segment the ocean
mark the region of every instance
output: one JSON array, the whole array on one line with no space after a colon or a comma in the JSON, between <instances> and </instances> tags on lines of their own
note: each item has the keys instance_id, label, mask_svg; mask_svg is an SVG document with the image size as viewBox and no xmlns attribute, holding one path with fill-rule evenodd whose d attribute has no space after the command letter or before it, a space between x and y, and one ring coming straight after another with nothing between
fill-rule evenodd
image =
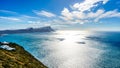
<instances>
[{"instance_id":1,"label":"ocean","mask_svg":"<svg viewBox=\"0 0 120 68\"><path fill-rule=\"evenodd\" d=\"M70 31L57 31L53 32L37 33L30 33L12 34L8 34L2 35L0 36L0 40L1 42L5 41L10 42L14 42L24 47L24 49L31 53L31 54L39 60L48 67L51 68L120 68L120 32L116 32L94 31L72 31L68 30Z\"/></svg>"}]
</instances>

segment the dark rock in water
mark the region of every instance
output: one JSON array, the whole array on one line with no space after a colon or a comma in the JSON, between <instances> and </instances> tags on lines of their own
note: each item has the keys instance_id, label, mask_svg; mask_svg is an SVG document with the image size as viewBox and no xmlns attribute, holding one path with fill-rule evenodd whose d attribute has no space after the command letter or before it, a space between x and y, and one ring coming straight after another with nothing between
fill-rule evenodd
<instances>
[{"instance_id":1,"label":"dark rock in water","mask_svg":"<svg viewBox=\"0 0 120 68\"><path fill-rule=\"evenodd\" d=\"M79 44L87 44L84 42L76 42Z\"/></svg>"},{"instance_id":2,"label":"dark rock in water","mask_svg":"<svg viewBox=\"0 0 120 68\"><path fill-rule=\"evenodd\" d=\"M24 50L25 49L17 44L13 43L10 43L6 45L13 48L15 48L15 50L8 50L0 48L0 68L48 68L44 65L39 61L31 55L31 54ZM4 44L0 42L0 46L4 45Z\"/></svg>"},{"instance_id":3,"label":"dark rock in water","mask_svg":"<svg viewBox=\"0 0 120 68\"><path fill-rule=\"evenodd\" d=\"M63 38L56 38L60 41L66 40Z\"/></svg>"},{"instance_id":4,"label":"dark rock in water","mask_svg":"<svg viewBox=\"0 0 120 68\"><path fill-rule=\"evenodd\" d=\"M0 31L0 34L8 34L21 33L28 33L41 32L48 32L55 31L49 26L45 26L47 27L36 28L32 28L24 29L12 30L4 30Z\"/></svg>"},{"instance_id":5,"label":"dark rock in water","mask_svg":"<svg viewBox=\"0 0 120 68\"><path fill-rule=\"evenodd\" d=\"M105 39L101 37L92 36L90 37L90 36L85 38L88 40L93 40L98 41L102 40L101 41Z\"/></svg>"}]
</instances>

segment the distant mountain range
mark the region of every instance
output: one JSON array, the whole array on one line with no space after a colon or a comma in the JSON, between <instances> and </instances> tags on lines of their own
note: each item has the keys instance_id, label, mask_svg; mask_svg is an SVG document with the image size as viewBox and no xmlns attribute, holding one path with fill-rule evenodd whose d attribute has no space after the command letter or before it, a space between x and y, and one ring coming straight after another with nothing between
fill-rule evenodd
<instances>
[{"instance_id":1,"label":"distant mountain range","mask_svg":"<svg viewBox=\"0 0 120 68\"><path fill-rule=\"evenodd\" d=\"M21 33L28 33L41 32L48 32L55 31L49 26L45 26L47 27L35 28L31 28L23 29L11 30L2 30L1 29L0 34L8 34Z\"/></svg>"}]
</instances>

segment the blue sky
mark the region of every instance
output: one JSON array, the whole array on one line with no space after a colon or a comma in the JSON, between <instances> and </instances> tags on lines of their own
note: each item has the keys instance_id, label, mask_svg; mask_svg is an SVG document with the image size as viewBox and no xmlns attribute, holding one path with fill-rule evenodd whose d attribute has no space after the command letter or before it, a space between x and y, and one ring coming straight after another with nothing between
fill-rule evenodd
<instances>
[{"instance_id":1,"label":"blue sky","mask_svg":"<svg viewBox=\"0 0 120 68\"><path fill-rule=\"evenodd\" d=\"M9 29L17 29L33 27L37 28L38 27L47 26L51 26L56 29L68 29L93 30L103 30L120 31L120 1L118 0L0 0L0 30Z\"/></svg>"}]
</instances>

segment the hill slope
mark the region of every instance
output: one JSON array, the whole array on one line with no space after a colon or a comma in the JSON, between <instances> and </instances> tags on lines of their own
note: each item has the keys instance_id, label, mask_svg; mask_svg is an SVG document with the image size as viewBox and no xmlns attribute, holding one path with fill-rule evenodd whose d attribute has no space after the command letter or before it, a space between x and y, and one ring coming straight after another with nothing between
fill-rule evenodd
<instances>
[{"instance_id":1,"label":"hill slope","mask_svg":"<svg viewBox=\"0 0 120 68\"><path fill-rule=\"evenodd\" d=\"M1 48L0 49L0 68L48 68L46 66L41 63L41 62L36 59L30 54L26 51L25 51L23 47L22 47L17 44L13 43L11 43L7 44L7 46L8 46L12 48L14 48L14 50L9 50ZM0 42L0 46L6 45L1 43Z\"/></svg>"}]
</instances>

